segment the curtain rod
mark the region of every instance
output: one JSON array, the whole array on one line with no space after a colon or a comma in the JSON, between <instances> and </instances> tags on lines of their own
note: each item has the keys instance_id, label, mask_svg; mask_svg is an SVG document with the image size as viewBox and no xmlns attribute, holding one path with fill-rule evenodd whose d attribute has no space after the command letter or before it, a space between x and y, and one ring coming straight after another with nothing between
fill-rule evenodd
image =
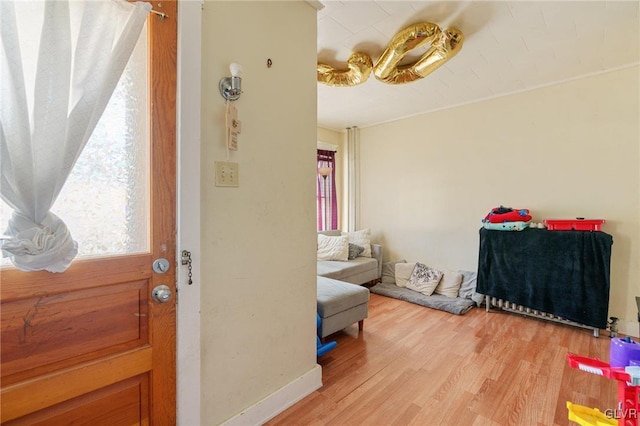
<instances>
[{"instance_id":1,"label":"curtain rod","mask_svg":"<svg viewBox=\"0 0 640 426\"><path fill-rule=\"evenodd\" d=\"M156 10L151 9L151 11L150 12L159 16L161 20L168 16L165 13L156 11Z\"/></svg>"}]
</instances>

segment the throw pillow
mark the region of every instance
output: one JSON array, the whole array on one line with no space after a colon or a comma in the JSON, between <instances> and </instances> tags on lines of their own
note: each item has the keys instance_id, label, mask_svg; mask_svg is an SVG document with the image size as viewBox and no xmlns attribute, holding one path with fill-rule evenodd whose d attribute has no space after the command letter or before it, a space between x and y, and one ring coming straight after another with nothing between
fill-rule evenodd
<instances>
[{"instance_id":1,"label":"throw pillow","mask_svg":"<svg viewBox=\"0 0 640 426\"><path fill-rule=\"evenodd\" d=\"M344 233L341 235L345 235L349 238L349 243L355 244L363 247L364 249L360 256L367 257L372 257L371 248L370 229L359 230L359 231Z\"/></svg>"},{"instance_id":2,"label":"throw pillow","mask_svg":"<svg viewBox=\"0 0 640 426\"><path fill-rule=\"evenodd\" d=\"M406 287L419 292L428 296L433 294L443 276L443 272L420 263L416 263L415 267L410 278L406 283Z\"/></svg>"},{"instance_id":3,"label":"throw pillow","mask_svg":"<svg viewBox=\"0 0 640 426\"><path fill-rule=\"evenodd\" d=\"M357 258L364 250L365 249L361 246L354 244L349 243L348 246L348 260L353 260Z\"/></svg>"},{"instance_id":4,"label":"throw pillow","mask_svg":"<svg viewBox=\"0 0 640 426\"><path fill-rule=\"evenodd\" d=\"M321 234L327 236L341 236L342 234L340 230L326 230L322 231L318 231L318 234Z\"/></svg>"},{"instance_id":5,"label":"throw pillow","mask_svg":"<svg viewBox=\"0 0 640 426\"><path fill-rule=\"evenodd\" d=\"M405 259L383 263L382 268L382 273L381 282L383 283L396 284L395 271L395 265L398 263L406 263Z\"/></svg>"},{"instance_id":6,"label":"throw pillow","mask_svg":"<svg viewBox=\"0 0 640 426\"><path fill-rule=\"evenodd\" d=\"M462 274L456 272L445 270L443 276L441 280L435 289L434 293L443 295L452 298L457 298L459 293L460 288L462 281Z\"/></svg>"},{"instance_id":7,"label":"throw pillow","mask_svg":"<svg viewBox=\"0 0 640 426\"><path fill-rule=\"evenodd\" d=\"M476 292L477 280L477 272L473 271L459 270L457 271L462 274L463 278L459 293L459 297L462 297L473 300L477 306L481 306L484 302L484 295Z\"/></svg>"},{"instance_id":8,"label":"throw pillow","mask_svg":"<svg viewBox=\"0 0 640 426\"><path fill-rule=\"evenodd\" d=\"M458 296L462 298L471 299L476 288L477 282L477 273L473 271L458 270L458 273L462 274L462 281L458 295Z\"/></svg>"},{"instance_id":9,"label":"throw pillow","mask_svg":"<svg viewBox=\"0 0 640 426\"><path fill-rule=\"evenodd\" d=\"M348 261L349 247L348 238L345 236L326 236L318 233L318 239L317 260L327 260Z\"/></svg>"},{"instance_id":10,"label":"throw pillow","mask_svg":"<svg viewBox=\"0 0 640 426\"><path fill-rule=\"evenodd\" d=\"M410 277L416 264L415 262L413 263L397 263L394 268L395 276L395 284L399 287L406 287L406 284Z\"/></svg>"}]
</instances>

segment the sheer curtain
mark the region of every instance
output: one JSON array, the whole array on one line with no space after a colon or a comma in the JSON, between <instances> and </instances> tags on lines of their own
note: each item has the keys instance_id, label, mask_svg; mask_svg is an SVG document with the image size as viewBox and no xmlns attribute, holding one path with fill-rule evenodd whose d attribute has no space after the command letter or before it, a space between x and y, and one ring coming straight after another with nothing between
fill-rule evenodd
<instances>
[{"instance_id":1,"label":"sheer curtain","mask_svg":"<svg viewBox=\"0 0 640 426\"><path fill-rule=\"evenodd\" d=\"M338 216L337 199L335 177L335 152L327 150L317 150L317 165L318 169L317 178L317 188L318 230L335 230L338 226Z\"/></svg>"},{"instance_id":2,"label":"sheer curtain","mask_svg":"<svg viewBox=\"0 0 640 426\"><path fill-rule=\"evenodd\" d=\"M0 191L2 198L14 211L1 240L2 256L10 257L15 266L25 271L46 270L52 272L62 272L67 269L77 252L77 244L72 238L64 222L49 211L105 108L136 43L151 6L147 3L132 3L122 0L86 1L2 1L0 5L0 160L1 172Z\"/></svg>"},{"instance_id":3,"label":"sheer curtain","mask_svg":"<svg viewBox=\"0 0 640 426\"><path fill-rule=\"evenodd\" d=\"M347 151L348 159L347 182L347 187L348 205L346 206L347 216L347 229L351 232L356 231L359 227L359 203L360 199L359 186L359 169L360 147L359 128L355 126L347 128Z\"/></svg>"}]
</instances>

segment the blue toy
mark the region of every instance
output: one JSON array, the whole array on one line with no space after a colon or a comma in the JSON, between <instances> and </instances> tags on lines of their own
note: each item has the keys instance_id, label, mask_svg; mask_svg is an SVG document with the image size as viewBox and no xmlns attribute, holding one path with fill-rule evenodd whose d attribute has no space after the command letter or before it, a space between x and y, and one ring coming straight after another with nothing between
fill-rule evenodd
<instances>
[{"instance_id":1,"label":"blue toy","mask_svg":"<svg viewBox=\"0 0 640 426\"><path fill-rule=\"evenodd\" d=\"M334 349L337 345L337 342L333 341L322 344L320 337L317 334L317 356L319 357ZM317 313L317 329L319 330L321 323L321 319L319 315Z\"/></svg>"}]
</instances>

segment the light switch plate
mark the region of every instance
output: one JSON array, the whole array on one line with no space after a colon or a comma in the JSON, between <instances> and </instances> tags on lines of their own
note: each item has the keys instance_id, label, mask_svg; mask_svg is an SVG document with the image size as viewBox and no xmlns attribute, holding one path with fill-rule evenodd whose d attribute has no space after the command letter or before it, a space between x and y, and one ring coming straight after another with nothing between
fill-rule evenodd
<instances>
[{"instance_id":1,"label":"light switch plate","mask_svg":"<svg viewBox=\"0 0 640 426\"><path fill-rule=\"evenodd\" d=\"M235 162L230 162L214 161L215 175L215 186L222 187L239 187L239 164Z\"/></svg>"}]
</instances>

